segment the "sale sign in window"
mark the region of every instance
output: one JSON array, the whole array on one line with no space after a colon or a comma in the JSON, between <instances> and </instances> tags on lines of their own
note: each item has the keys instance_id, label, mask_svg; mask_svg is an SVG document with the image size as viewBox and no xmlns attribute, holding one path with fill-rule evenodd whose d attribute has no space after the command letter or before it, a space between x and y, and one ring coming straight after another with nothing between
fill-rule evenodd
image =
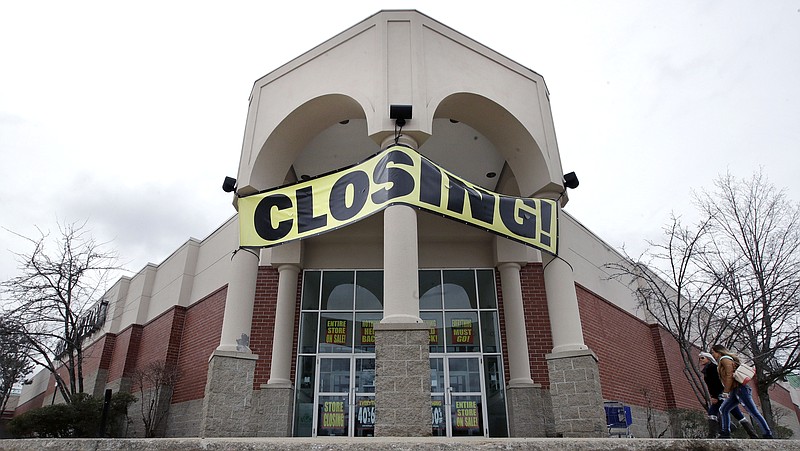
<instances>
[{"instance_id":1,"label":"sale sign in window","mask_svg":"<svg viewBox=\"0 0 800 451\"><path fill-rule=\"evenodd\" d=\"M452 343L456 345L463 344L473 344L474 340L474 331L472 319L452 319L451 322Z\"/></svg>"},{"instance_id":2,"label":"sale sign in window","mask_svg":"<svg viewBox=\"0 0 800 451\"><path fill-rule=\"evenodd\" d=\"M470 401L456 401L454 406L456 414L454 427L460 429L467 429L479 427L478 406L476 401Z\"/></svg>"},{"instance_id":3,"label":"sale sign in window","mask_svg":"<svg viewBox=\"0 0 800 451\"><path fill-rule=\"evenodd\" d=\"M325 343L343 345L347 344L347 321L341 320L328 319L326 322L325 337Z\"/></svg>"}]
</instances>

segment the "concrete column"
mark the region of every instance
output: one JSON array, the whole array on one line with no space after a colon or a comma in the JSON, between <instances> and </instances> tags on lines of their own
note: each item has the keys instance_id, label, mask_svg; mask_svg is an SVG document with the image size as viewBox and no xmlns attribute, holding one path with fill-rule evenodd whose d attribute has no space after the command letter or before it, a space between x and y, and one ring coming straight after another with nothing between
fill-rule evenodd
<instances>
[{"instance_id":1,"label":"concrete column","mask_svg":"<svg viewBox=\"0 0 800 451\"><path fill-rule=\"evenodd\" d=\"M522 293L520 274L521 265L517 263L501 263L498 267L500 275L503 297L503 309L505 318L506 336L506 343L508 352L509 372L509 388L518 386L529 387L533 386L531 374Z\"/></svg>"},{"instance_id":2,"label":"concrete column","mask_svg":"<svg viewBox=\"0 0 800 451\"><path fill-rule=\"evenodd\" d=\"M290 264L283 264L278 267L279 277L272 352L270 375L268 385L272 387L291 387L290 376L294 325L295 327L295 310L297 295L297 285L300 268L296 265Z\"/></svg>"},{"instance_id":3,"label":"concrete column","mask_svg":"<svg viewBox=\"0 0 800 451\"><path fill-rule=\"evenodd\" d=\"M431 412L429 346L429 327L423 323L419 316L418 248L416 210L401 204L384 209L384 316L380 324L375 325L376 361L376 407L375 436L391 436L410 437L431 435ZM416 141L407 137L401 137L400 143L416 148ZM394 137L383 142L384 148L394 143Z\"/></svg>"},{"instance_id":4,"label":"concrete column","mask_svg":"<svg viewBox=\"0 0 800 451\"><path fill-rule=\"evenodd\" d=\"M419 316L418 261L417 224L416 209L403 205L395 205L387 208L384 212L384 316L381 323L421 323Z\"/></svg>"},{"instance_id":5,"label":"concrete column","mask_svg":"<svg viewBox=\"0 0 800 451\"><path fill-rule=\"evenodd\" d=\"M241 248L234 254L228 287L220 343L216 350L226 352L238 352L251 353L249 346L259 260L259 250L255 249Z\"/></svg>"},{"instance_id":6,"label":"concrete column","mask_svg":"<svg viewBox=\"0 0 800 451\"><path fill-rule=\"evenodd\" d=\"M416 209L403 205L388 206L384 211L384 316L381 323L422 323L419 315L418 263L417 214ZM402 136L399 143L416 149L417 145L415 141L408 137ZM389 138L381 145L385 147L394 144L394 138Z\"/></svg>"},{"instance_id":7,"label":"concrete column","mask_svg":"<svg viewBox=\"0 0 800 451\"><path fill-rule=\"evenodd\" d=\"M584 350L588 349L584 342L573 273L571 267L562 259L543 253L544 277L553 344L553 353ZM563 240L558 247L564 248Z\"/></svg>"},{"instance_id":8,"label":"concrete column","mask_svg":"<svg viewBox=\"0 0 800 451\"><path fill-rule=\"evenodd\" d=\"M552 353L545 356L547 361L550 384L550 400L552 405L555 434L566 437L601 437L607 434L597 356L586 345L584 341L572 267L562 258L542 253L546 294L553 344ZM559 229L559 249L567 249L568 235ZM555 199L559 197L543 195Z\"/></svg>"}]
</instances>

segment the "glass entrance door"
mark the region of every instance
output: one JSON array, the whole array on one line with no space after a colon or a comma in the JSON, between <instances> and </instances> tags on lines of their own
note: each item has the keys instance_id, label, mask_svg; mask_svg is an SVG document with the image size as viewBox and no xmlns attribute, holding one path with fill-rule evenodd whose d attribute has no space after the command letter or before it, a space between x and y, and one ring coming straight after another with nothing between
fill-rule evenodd
<instances>
[{"instance_id":1,"label":"glass entrance door","mask_svg":"<svg viewBox=\"0 0 800 451\"><path fill-rule=\"evenodd\" d=\"M481 389L483 383L482 358L478 356L446 356L446 357L431 357L432 428L432 435L437 436L489 436L484 419L486 415L484 396Z\"/></svg>"},{"instance_id":2,"label":"glass entrance door","mask_svg":"<svg viewBox=\"0 0 800 451\"><path fill-rule=\"evenodd\" d=\"M374 436L375 408L375 361L374 357L350 356L324 356L317 359L317 379L318 383L315 395L315 415L313 436L354 436L359 437Z\"/></svg>"}]
</instances>

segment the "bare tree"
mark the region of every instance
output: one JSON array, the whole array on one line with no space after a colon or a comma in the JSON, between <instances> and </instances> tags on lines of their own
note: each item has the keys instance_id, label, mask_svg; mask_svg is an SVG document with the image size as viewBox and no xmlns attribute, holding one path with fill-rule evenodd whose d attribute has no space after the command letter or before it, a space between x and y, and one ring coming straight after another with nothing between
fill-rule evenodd
<instances>
[{"instance_id":1,"label":"bare tree","mask_svg":"<svg viewBox=\"0 0 800 451\"><path fill-rule=\"evenodd\" d=\"M679 218L673 215L670 224L664 227L664 240L656 242L648 242L649 248L637 259L626 254L623 261L605 265L611 272L611 277L629 285L633 291L641 308L645 310L652 319L672 335L679 347L684 367L684 373L699 403L706 409L711 401L701 372L694 364L698 346L704 347L726 332L725 321L720 321L720 315L725 312L719 306L719 287L708 281L704 268L697 263L706 250L704 243L709 230L709 221L703 221L693 228L684 226Z\"/></svg>"},{"instance_id":2,"label":"bare tree","mask_svg":"<svg viewBox=\"0 0 800 451\"><path fill-rule=\"evenodd\" d=\"M715 192L704 191L695 197L701 210L710 220L709 251L704 256L706 265L714 283L721 286L731 311L726 319L736 334L728 338L724 344L753 359L757 370L756 385L764 416L771 424L775 424L768 388L774 383L800 368L800 251L800 206L788 200L784 191L776 189L759 170L748 179L739 179L727 174L715 180Z\"/></svg>"},{"instance_id":3,"label":"bare tree","mask_svg":"<svg viewBox=\"0 0 800 451\"><path fill-rule=\"evenodd\" d=\"M0 318L0 412L5 411L9 399L14 385L21 381L32 369L33 365L27 355L27 346L24 339L18 332L18 327L10 321L4 318Z\"/></svg>"},{"instance_id":4,"label":"bare tree","mask_svg":"<svg viewBox=\"0 0 800 451\"><path fill-rule=\"evenodd\" d=\"M116 264L116 254L106 250L93 239L84 223L59 224L59 234L54 238L39 229L39 238L31 238L16 234L31 243L33 250L29 253L15 253L21 274L0 284L5 299L4 314L18 325L32 361L48 370L54 375L58 391L66 402L71 402L75 394L84 392L83 369L84 341L101 326L105 319L107 304L102 298L110 272L120 269Z\"/></svg>"},{"instance_id":5,"label":"bare tree","mask_svg":"<svg viewBox=\"0 0 800 451\"><path fill-rule=\"evenodd\" d=\"M161 424L169 412L171 396L178 378L178 372L176 366L158 361L148 365L134 373L134 380L140 389L141 411L146 437L155 437Z\"/></svg>"}]
</instances>

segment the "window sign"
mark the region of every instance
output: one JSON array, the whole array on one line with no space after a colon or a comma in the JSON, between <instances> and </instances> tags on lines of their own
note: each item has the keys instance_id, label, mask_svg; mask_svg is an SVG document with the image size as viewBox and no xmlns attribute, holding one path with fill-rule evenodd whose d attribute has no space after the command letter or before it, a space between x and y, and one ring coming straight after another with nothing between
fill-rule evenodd
<instances>
[{"instance_id":1,"label":"window sign","mask_svg":"<svg viewBox=\"0 0 800 451\"><path fill-rule=\"evenodd\" d=\"M336 344L343 345L347 343L347 321L343 320L337 320L327 319L326 324L325 343L330 344Z\"/></svg>"},{"instance_id":2,"label":"window sign","mask_svg":"<svg viewBox=\"0 0 800 451\"><path fill-rule=\"evenodd\" d=\"M474 338L474 327L472 319L468 318L452 318L451 323L452 343L457 345L468 344L473 344Z\"/></svg>"},{"instance_id":3,"label":"window sign","mask_svg":"<svg viewBox=\"0 0 800 451\"><path fill-rule=\"evenodd\" d=\"M363 320L359 322L360 330L360 340L361 344L366 345L374 345L375 341L374 325L379 321L375 320Z\"/></svg>"},{"instance_id":4,"label":"window sign","mask_svg":"<svg viewBox=\"0 0 800 451\"><path fill-rule=\"evenodd\" d=\"M375 434L373 433L368 433L374 430L375 418L375 399L361 399L357 402L356 421L356 429L362 432L356 436L370 436Z\"/></svg>"},{"instance_id":5,"label":"window sign","mask_svg":"<svg viewBox=\"0 0 800 451\"><path fill-rule=\"evenodd\" d=\"M476 401L472 400L455 401L455 423L454 427L458 429L470 429L479 427L478 404Z\"/></svg>"}]
</instances>

